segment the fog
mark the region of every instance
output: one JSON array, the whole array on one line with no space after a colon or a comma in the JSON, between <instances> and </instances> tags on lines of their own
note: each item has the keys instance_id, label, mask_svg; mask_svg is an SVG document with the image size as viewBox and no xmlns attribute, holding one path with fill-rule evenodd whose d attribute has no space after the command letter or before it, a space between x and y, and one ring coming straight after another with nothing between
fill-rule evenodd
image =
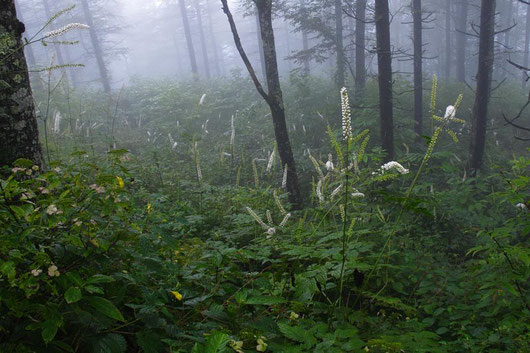
<instances>
[{"instance_id":1,"label":"fog","mask_svg":"<svg viewBox=\"0 0 530 353\"><path fill-rule=\"evenodd\" d=\"M95 30L102 47L105 65L108 69L111 86L115 89L129 82L133 77L190 79L193 75L181 12L177 1L121 0L88 0ZM311 75L333 77L335 72L334 11L332 1L296 1L275 2L274 27L280 75L284 77L303 69L304 58L308 58ZM452 77L456 75L457 38L465 34L467 41L466 80L471 81L476 72L476 57L478 51L479 1L469 1L469 11L464 28L460 20L459 1L430 1L423 1L424 70L426 74ZM243 64L235 48L231 32L220 2L215 0L185 0L192 43L200 78L230 76L237 74L246 75ZM85 66L66 70L75 87L97 87L101 77L89 31L81 30L65 34L60 40L79 41L72 45L33 46L35 61L29 64L41 68L49 65L52 58L61 56L62 64L80 64ZM516 79L521 76L520 71L507 63L507 59L523 63L526 32L526 5L516 1L499 1L496 18L496 77ZM18 12L26 26L26 36L31 37L40 30L50 16L75 4L75 7L49 25L45 30L61 27L71 22L87 23L81 1L55 0L18 0ZM391 1L391 35L394 72L410 77L412 73L412 21L410 1ZM375 53L375 30L372 7L369 1L366 17L366 43L355 43L355 1L343 1L343 38L348 71L355 65L355 48L363 45L367 58L367 74L372 75L377 73ZM230 5L245 49L256 69L260 73L260 55L255 10L250 2L230 1ZM304 51L304 34L307 38L307 47Z\"/></svg>"}]
</instances>

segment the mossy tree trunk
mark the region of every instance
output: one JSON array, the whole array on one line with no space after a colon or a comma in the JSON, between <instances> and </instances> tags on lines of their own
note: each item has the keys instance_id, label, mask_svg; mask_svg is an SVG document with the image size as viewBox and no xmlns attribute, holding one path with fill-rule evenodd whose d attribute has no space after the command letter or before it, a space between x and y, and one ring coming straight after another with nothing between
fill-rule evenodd
<instances>
[{"instance_id":1,"label":"mossy tree trunk","mask_svg":"<svg viewBox=\"0 0 530 353\"><path fill-rule=\"evenodd\" d=\"M11 165L17 158L26 158L31 160L37 165L43 165L43 160L34 105L27 66L23 49L22 36L25 27L17 18L14 0L0 0L0 37L2 41L0 45L0 166Z\"/></svg>"}]
</instances>

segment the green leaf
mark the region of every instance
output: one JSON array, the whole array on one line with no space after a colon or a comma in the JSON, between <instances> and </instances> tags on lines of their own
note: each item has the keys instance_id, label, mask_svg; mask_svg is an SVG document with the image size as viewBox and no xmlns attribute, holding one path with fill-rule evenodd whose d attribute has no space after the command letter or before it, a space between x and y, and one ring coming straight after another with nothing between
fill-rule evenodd
<instances>
[{"instance_id":1,"label":"green leaf","mask_svg":"<svg viewBox=\"0 0 530 353\"><path fill-rule=\"evenodd\" d=\"M92 285L88 285L84 287L84 290L92 294L96 293L99 294L104 294L104 293L103 289L100 288Z\"/></svg>"},{"instance_id":2,"label":"green leaf","mask_svg":"<svg viewBox=\"0 0 530 353\"><path fill-rule=\"evenodd\" d=\"M42 326L42 330L41 334L44 341L47 344L53 340L56 335L58 328L58 323L60 323L56 320L47 320L43 322Z\"/></svg>"},{"instance_id":3,"label":"green leaf","mask_svg":"<svg viewBox=\"0 0 530 353\"><path fill-rule=\"evenodd\" d=\"M256 296L248 298L245 302L245 304L252 305L271 305L285 303L286 301L285 299L277 297L269 296Z\"/></svg>"},{"instance_id":4,"label":"green leaf","mask_svg":"<svg viewBox=\"0 0 530 353\"><path fill-rule=\"evenodd\" d=\"M278 326L280 330L284 335L286 337L297 342L304 343L308 346L313 346L317 342L315 338L311 332L306 329L299 326L290 326L289 324L279 323Z\"/></svg>"},{"instance_id":5,"label":"green leaf","mask_svg":"<svg viewBox=\"0 0 530 353\"><path fill-rule=\"evenodd\" d=\"M98 336L94 342L91 352L94 353L125 353L127 350L127 345L125 340L122 335L114 334L109 334L102 337Z\"/></svg>"},{"instance_id":6,"label":"green leaf","mask_svg":"<svg viewBox=\"0 0 530 353\"><path fill-rule=\"evenodd\" d=\"M228 342L228 335L224 333L220 333L218 332L209 336L206 342L204 349L204 353L221 353L226 351L226 346Z\"/></svg>"},{"instance_id":7,"label":"green leaf","mask_svg":"<svg viewBox=\"0 0 530 353\"><path fill-rule=\"evenodd\" d=\"M93 284L110 283L115 281L115 279L113 277L105 275L99 274L98 274L89 278L86 282L86 284Z\"/></svg>"},{"instance_id":8,"label":"green leaf","mask_svg":"<svg viewBox=\"0 0 530 353\"><path fill-rule=\"evenodd\" d=\"M94 308L101 313L113 319L124 322L125 320L121 313L118 309L113 303L106 299L101 297L93 296L95 297L87 297L86 299L89 303Z\"/></svg>"},{"instance_id":9,"label":"green leaf","mask_svg":"<svg viewBox=\"0 0 530 353\"><path fill-rule=\"evenodd\" d=\"M82 298L82 294L80 289L76 287L71 287L65 292L64 296L67 303L70 304L77 302Z\"/></svg>"},{"instance_id":10,"label":"green leaf","mask_svg":"<svg viewBox=\"0 0 530 353\"><path fill-rule=\"evenodd\" d=\"M10 281L11 281L15 278L16 272L15 264L11 261L7 261L9 262L4 262L4 263L0 265L0 273L7 276Z\"/></svg>"},{"instance_id":11,"label":"green leaf","mask_svg":"<svg viewBox=\"0 0 530 353\"><path fill-rule=\"evenodd\" d=\"M199 343L195 343L195 344L192 349L191 352L192 353L204 353L204 346L203 346L200 344Z\"/></svg>"}]
</instances>

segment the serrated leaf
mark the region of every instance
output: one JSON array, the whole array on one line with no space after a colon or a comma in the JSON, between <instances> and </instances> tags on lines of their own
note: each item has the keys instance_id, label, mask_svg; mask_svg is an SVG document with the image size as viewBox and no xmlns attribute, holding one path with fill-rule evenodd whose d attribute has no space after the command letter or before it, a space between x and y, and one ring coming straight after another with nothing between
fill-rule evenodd
<instances>
[{"instance_id":1,"label":"serrated leaf","mask_svg":"<svg viewBox=\"0 0 530 353\"><path fill-rule=\"evenodd\" d=\"M64 296L67 303L70 304L77 302L82 298L82 294L80 289L76 287L71 287L65 292Z\"/></svg>"},{"instance_id":2,"label":"serrated leaf","mask_svg":"<svg viewBox=\"0 0 530 353\"><path fill-rule=\"evenodd\" d=\"M97 337L93 344L92 353L125 353L127 350L127 345L125 340L122 335L114 334L107 334L109 335L101 336Z\"/></svg>"},{"instance_id":3,"label":"serrated leaf","mask_svg":"<svg viewBox=\"0 0 530 353\"><path fill-rule=\"evenodd\" d=\"M209 336L206 342L204 349L204 353L222 353L226 351L226 346L228 342L228 335L224 333L220 333L218 332Z\"/></svg>"},{"instance_id":4,"label":"serrated leaf","mask_svg":"<svg viewBox=\"0 0 530 353\"><path fill-rule=\"evenodd\" d=\"M91 306L101 313L113 319L124 322L125 320L123 316L117 307L113 303L106 299L101 297L93 296L95 297L87 297L86 299Z\"/></svg>"},{"instance_id":5,"label":"serrated leaf","mask_svg":"<svg viewBox=\"0 0 530 353\"><path fill-rule=\"evenodd\" d=\"M308 347L313 346L317 342L315 338L311 332L306 329L299 326L290 326L289 324L279 323L278 326L280 330L284 336L290 339L301 343L305 343Z\"/></svg>"}]
</instances>

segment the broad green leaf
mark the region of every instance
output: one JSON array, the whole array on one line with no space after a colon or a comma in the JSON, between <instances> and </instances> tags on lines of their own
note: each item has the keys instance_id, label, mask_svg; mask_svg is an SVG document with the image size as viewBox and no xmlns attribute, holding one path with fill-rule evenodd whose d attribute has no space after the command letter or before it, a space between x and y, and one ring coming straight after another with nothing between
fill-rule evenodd
<instances>
[{"instance_id":1,"label":"broad green leaf","mask_svg":"<svg viewBox=\"0 0 530 353\"><path fill-rule=\"evenodd\" d=\"M65 292L64 296L67 303L70 304L77 302L82 298L82 294L80 289L76 287L71 287Z\"/></svg>"},{"instance_id":2,"label":"broad green leaf","mask_svg":"<svg viewBox=\"0 0 530 353\"><path fill-rule=\"evenodd\" d=\"M113 277L105 275L99 274L98 274L89 278L86 282L86 284L91 284L110 283L115 281L115 279Z\"/></svg>"},{"instance_id":3,"label":"broad green leaf","mask_svg":"<svg viewBox=\"0 0 530 353\"><path fill-rule=\"evenodd\" d=\"M220 333L218 332L209 336L206 342L204 349L204 353L222 353L226 351L226 346L228 342L228 335L224 333Z\"/></svg>"},{"instance_id":4,"label":"broad green leaf","mask_svg":"<svg viewBox=\"0 0 530 353\"><path fill-rule=\"evenodd\" d=\"M121 313L118 309L113 303L106 299L101 297L93 296L95 297L87 297L86 299L89 303L94 308L101 313L113 319L124 322L125 320Z\"/></svg>"},{"instance_id":5,"label":"broad green leaf","mask_svg":"<svg viewBox=\"0 0 530 353\"><path fill-rule=\"evenodd\" d=\"M56 335L58 328L58 321L54 320L47 320L43 322L42 326L42 330L41 334L44 341L47 344L53 340Z\"/></svg>"},{"instance_id":6,"label":"broad green leaf","mask_svg":"<svg viewBox=\"0 0 530 353\"><path fill-rule=\"evenodd\" d=\"M127 350L127 344L123 336L116 334L108 334L104 336L98 336L94 342L91 353L125 353Z\"/></svg>"}]
</instances>

